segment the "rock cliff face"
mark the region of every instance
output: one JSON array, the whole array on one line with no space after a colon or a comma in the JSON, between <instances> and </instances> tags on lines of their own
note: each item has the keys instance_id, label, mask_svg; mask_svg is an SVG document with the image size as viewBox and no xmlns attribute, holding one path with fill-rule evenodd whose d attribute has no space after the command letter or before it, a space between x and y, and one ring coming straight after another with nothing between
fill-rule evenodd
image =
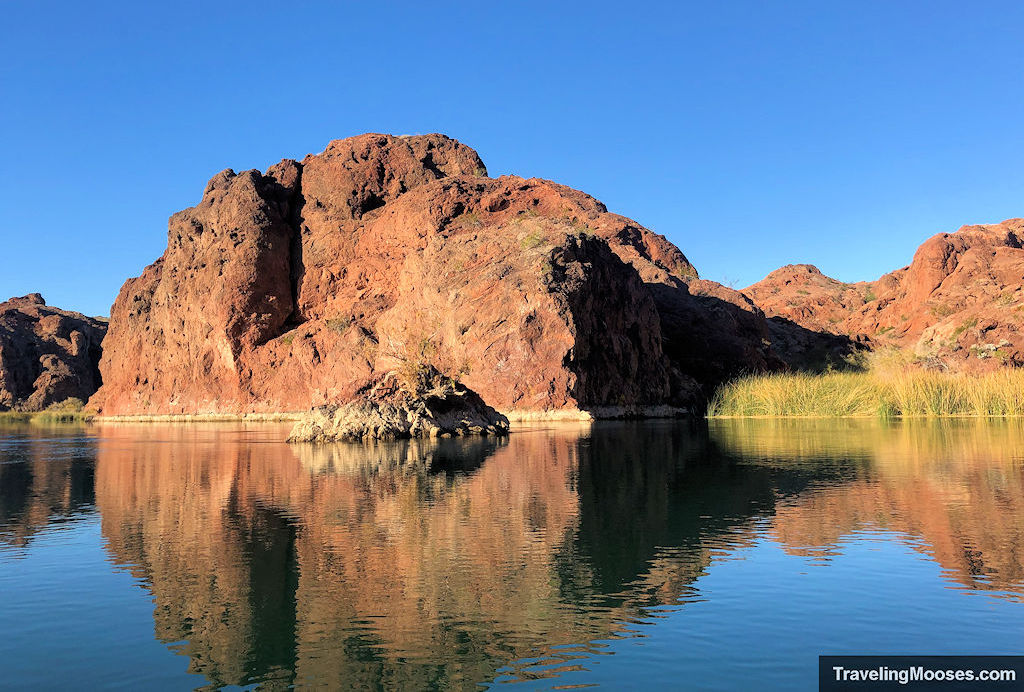
<instances>
[{"instance_id":1,"label":"rock cliff face","mask_svg":"<svg viewBox=\"0 0 1024 692\"><path fill-rule=\"evenodd\" d=\"M0 303L0 410L38 411L71 398L86 400L96 391L100 383L98 364L100 357L100 345L106 331L106 322L49 306L37 292Z\"/></svg>"},{"instance_id":2,"label":"rock cliff face","mask_svg":"<svg viewBox=\"0 0 1024 692\"><path fill-rule=\"evenodd\" d=\"M113 307L101 368L105 385L90 403L106 415L129 414L289 411L348 401L374 377L412 363L434 366L478 393L488 405L506 413L613 407L626 411L655 405L686 404L728 372L781 366L762 313L743 295L699 278L685 256L666 239L607 209L588 195L548 181L508 176L491 179L475 151L442 135L402 137L370 134L332 142L323 153L278 163L266 171L222 172L209 181L200 204L171 216L165 255L124 285Z\"/></svg>"},{"instance_id":3,"label":"rock cliff face","mask_svg":"<svg viewBox=\"0 0 1024 692\"><path fill-rule=\"evenodd\" d=\"M1024 322L1024 219L1011 219L998 224L961 227L957 232L934 235L918 248L910 265L871 282L845 283L829 278L811 265L790 265L776 271L744 291L770 318L792 322L810 330L842 335L875 348L889 346L909 349L923 365L941 369L984 370L1005 365L1024 366L1024 341L1020 332Z\"/></svg>"}]
</instances>

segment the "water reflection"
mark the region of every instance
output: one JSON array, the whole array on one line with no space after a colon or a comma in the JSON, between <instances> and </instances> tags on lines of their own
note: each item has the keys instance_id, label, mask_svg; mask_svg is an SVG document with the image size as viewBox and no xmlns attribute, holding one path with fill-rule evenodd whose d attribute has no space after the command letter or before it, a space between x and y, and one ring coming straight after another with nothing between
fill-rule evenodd
<instances>
[{"instance_id":1,"label":"water reflection","mask_svg":"<svg viewBox=\"0 0 1024 692\"><path fill-rule=\"evenodd\" d=\"M736 421L712 426L715 437L724 451L748 463L779 465L786 468L841 468L840 482L818 483L815 487L778 503L771 530L773 535L793 552L827 558L842 537L864 529L884 529L905 534L910 545L935 559L944 569L946 577L970 589L994 591L1018 599L1024 594L1024 448L1024 422L1014 419L992 420L965 419L942 421L910 421L884 426L868 421Z\"/></svg>"},{"instance_id":2,"label":"water reflection","mask_svg":"<svg viewBox=\"0 0 1024 692\"><path fill-rule=\"evenodd\" d=\"M84 434L83 426L33 426L0 424L0 549L5 546L24 550L38 531L54 524L74 521L92 509L94 498L93 479L95 464L95 445L93 440Z\"/></svg>"},{"instance_id":3,"label":"water reflection","mask_svg":"<svg viewBox=\"0 0 1024 692\"><path fill-rule=\"evenodd\" d=\"M715 561L767 535L791 552L829 561L845 536L869 527L894 531L941 565L952 584L1016 598L1024 592L1024 502L1020 422L955 422L885 426L872 422L733 421L702 425L674 422L537 427L500 441L476 440L306 447L281 444L285 430L274 426L103 426L64 439L38 432L3 438L0 447L0 540L22 546L48 523L96 504L111 560L137 577L153 595L156 637L181 654L210 684L323 685L378 688L471 687L501 675L520 678L572 669L577 657L610 637L630 635L630 623L649 617L649 608L700 598L694 583Z\"/></svg>"}]
</instances>

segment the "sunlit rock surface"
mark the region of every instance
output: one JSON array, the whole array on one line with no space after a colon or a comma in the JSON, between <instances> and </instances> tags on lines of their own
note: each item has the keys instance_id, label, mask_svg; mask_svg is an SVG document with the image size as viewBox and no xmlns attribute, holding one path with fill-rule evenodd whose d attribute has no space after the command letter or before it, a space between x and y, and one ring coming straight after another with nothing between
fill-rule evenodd
<instances>
[{"instance_id":1,"label":"sunlit rock surface","mask_svg":"<svg viewBox=\"0 0 1024 692\"><path fill-rule=\"evenodd\" d=\"M441 134L397 137L369 134L331 142L322 153L280 162L264 171L223 171L209 180L199 204L171 216L164 255L123 286L113 308L101 366L104 385L90 403L105 415L295 412L348 402L374 378L410 363L427 363L476 392L490 406L510 416L553 411L601 411L603 415L636 415L657 407L698 405L716 383L735 373L782 368L788 360L775 344L762 312L743 294L698 277L695 269L675 245L632 220L609 212L601 202L582 192L546 180L513 176L489 177L476 151ZM795 326L784 343L816 344L821 336Z\"/></svg>"},{"instance_id":2,"label":"sunlit rock surface","mask_svg":"<svg viewBox=\"0 0 1024 692\"><path fill-rule=\"evenodd\" d=\"M416 438L459 437L473 435L506 435L510 429L507 418L485 404L477 394L428 365L406 373L388 373L358 392L353 401L337 406L323 406L305 414L289 435L288 442L364 441Z\"/></svg>"},{"instance_id":3,"label":"sunlit rock surface","mask_svg":"<svg viewBox=\"0 0 1024 692\"><path fill-rule=\"evenodd\" d=\"M995 224L964 226L953 233L940 233L926 240L916 251L910 264L873 281L844 283L823 275L815 266L803 264L783 267L743 291L774 321L788 325L795 324L812 331L840 335L874 348L896 347L904 349L924 367L978 372L1003 367L1024 365L1024 246L1024 219L1017 218Z\"/></svg>"}]
</instances>

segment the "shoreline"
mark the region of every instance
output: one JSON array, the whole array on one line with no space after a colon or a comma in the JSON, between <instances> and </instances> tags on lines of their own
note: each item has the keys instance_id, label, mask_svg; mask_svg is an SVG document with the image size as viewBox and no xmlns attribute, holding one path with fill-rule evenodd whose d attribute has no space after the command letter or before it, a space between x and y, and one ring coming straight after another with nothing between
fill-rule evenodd
<instances>
[{"instance_id":1,"label":"shoreline","mask_svg":"<svg viewBox=\"0 0 1024 692\"><path fill-rule=\"evenodd\" d=\"M803 415L705 415L704 419L709 421L720 420L863 420L876 421L899 420L942 420L961 419L965 420L976 419L1024 419L1024 414L977 414L943 413L941 414L912 414L876 415L866 414L832 415L825 414Z\"/></svg>"},{"instance_id":2,"label":"shoreline","mask_svg":"<svg viewBox=\"0 0 1024 692\"><path fill-rule=\"evenodd\" d=\"M298 422L306 412L275 412L273 413L216 413L194 414L151 414L95 415L89 418L89 422L100 423L210 423L233 422Z\"/></svg>"},{"instance_id":3,"label":"shoreline","mask_svg":"<svg viewBox=\"0 0 1024 692\"><path fill-rule=\"evenodd\" d=\"M638 409L628 409L620 407L601 407L590 410L568 409L545 411L518 411L501 412L511 424L524 425L535 423L591 423L599 421L630 420L653 420L679 418L702 419L707 421L726 420L905 420L968 419L1024 419L1024 413L914 413L910 414L894 413L883 415L876 413L834 414L823 413L801 414L731 414L695 413L683 408L661 406ZM298 423L309 412L175 414L150 414L102 415L77 413L61 415L46 411L31 412L1 411L0 423L148 424L153 423L187 424L208 423Z\"/></svg>"},{"instance_id":4,"label":"shoreline","mask_svg":"<svg viewBox=\"0 0 1024 692\"><path fill-rule=\"evenodd\" d=\"M551 422L591 422L596 420L657 419L685 417L698 417L688 409L663 405L634 408L630 407L594 407L590 409L525 410L499 411L512 423ZM289 412L244 413L156 414L94 415L82 419L88 422L102 423L186 423L221 422L299 422L309 411L293 411ZM25 413L26 418L42 414Z\"/></svg>"}]
</instances>

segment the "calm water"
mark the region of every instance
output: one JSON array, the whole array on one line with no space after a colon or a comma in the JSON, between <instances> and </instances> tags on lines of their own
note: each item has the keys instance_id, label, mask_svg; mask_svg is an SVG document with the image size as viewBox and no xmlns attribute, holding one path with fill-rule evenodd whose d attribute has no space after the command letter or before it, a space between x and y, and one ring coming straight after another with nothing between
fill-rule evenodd
<instances>
[{"instance_id":1,"label":"calm water","mask_svg":"<svg viewBox=\"0 0 1024 692\"><path fill-rule=\"evenodd\" d=\"M165 689L223 687L471 688L513 683L520 689L599 685L617 689L661 686L715 689L772 688L815 688L818 653L1024 654L1024 425L1018 422L880 423L745 421L700 426L682 422L536 427L505 440L317 448L285 446L282 426L176 426L4 427L0 429L0 651L4 684L14 688L63 686Z\"/></svg>"}]
</instances>

